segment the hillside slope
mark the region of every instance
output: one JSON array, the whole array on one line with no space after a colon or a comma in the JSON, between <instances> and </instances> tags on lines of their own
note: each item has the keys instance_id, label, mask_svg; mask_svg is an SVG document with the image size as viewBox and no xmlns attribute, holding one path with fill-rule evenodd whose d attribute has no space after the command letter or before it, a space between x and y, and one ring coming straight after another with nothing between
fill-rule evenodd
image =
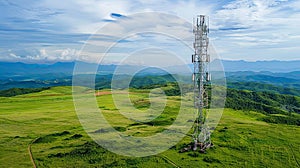
<instances>
[{"instance_id":1,"label":"hillside slope","mask_svg":"<svg viewBox=\"0 0 300 168\"><path fill-rule=\"evenodd\" d=\"M179 167L299 167L300 152L299 150L300 128L297 126L281 124L272 124L259 120L267 115L252 111L242 111L229 109L225 109L221 120L218 126L211 136L215 147L208 150L206 154L200 154L196 152L179 153L179 150L190 141L190 137L185 137L180 143L168 150L158 155L140 158L135 158L120 156L112 153L95 144L83 130L78 120L74 110L72 96L70 87L56 87L41 92L22 95L6 98L0 98L0 118L1 122L0 135L0 159L0 167L32 167L27 149L28 145L35 139L36 139L31 146L33 157L38 167L174 167L174 164ZM139 130L143 134L147 134L144 130L154 131L159 131L160 126L150 127L146 124L138 126L131 125L127 122L122 123L118 122L120 116L116 115L108 115L116 112L110 94L101 94L97 98L105 115L111 116L108 120L117 128L121 131L125 129L125 133L132 134ZM133 94L136 99L143 98L148 94L145 91ZM177 104L175 97L170 97L173 103L172 106ZM172 115L177 110L175 109L168 112Z\"/></svg>"}]
</instances>

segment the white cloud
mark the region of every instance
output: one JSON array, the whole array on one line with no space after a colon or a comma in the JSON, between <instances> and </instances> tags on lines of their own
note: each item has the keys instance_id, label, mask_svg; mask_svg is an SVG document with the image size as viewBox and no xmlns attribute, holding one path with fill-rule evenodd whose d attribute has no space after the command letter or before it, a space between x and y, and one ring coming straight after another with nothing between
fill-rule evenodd
<instances>
[{"instance_id":1,"label":"white cloud","mask_svg":"<svg viewBox=\"0 0 300 168\"><path fill-rule=\"evenodd\" d=\"M276 48L281 46L292 47L299 45L299 41L294 38L300 35L300 31L298 27L300 26L299 17L299 3L295 3L294 1L280 0L267 0L263 1L259 0L242 0L238 1L233 1L225 6L220 10L217 11L215 15L213 15L214 20L218 28L227 27L227 31L215 32L218 37L216 41L217 48L221 46L222 47L228 48L227 53L223 53L223 56L231 59L261 60L268 59L295 59L297 53L294 49L284 54L281 52L265 52L264 50L271 48Z\"/></svg>"},{"instance_id":2,"label":"white cloud","mask_svg":"<svg viewBox=\"0 0 300 168\"><path fill-rule=\"evenodd\" d=\"M39 62L48 63L60 61L73 61L78 57L79 51L74 49L67 48L63 49L47 48L43 48L38 51L37 50L34 54L32 53L28 53L29 52L25 50L23 51L18 51L19 54L20 53L26 53L28 54L20 55L19 55L16 53L17 51L11 50L8 57L3 57L2 60L8 61L12 61L33 62L37 61Z\"/></svg>"},{"instance_id":3,"label":"white cloud","mask_svg":"<svg viewBox=\"0 0 300 168\"><path fill-rule=\"evenodd\" d=\"M112 42L138 30L161 32L175 35L191 46L193 35L191 31L191 26L186 22L191 22L193 17L198 14L206 14L210 16L211 33L210 38L225 59L243 59L247 60L280 59L295 59L299 52L299 47L300 25L300 2L295 0L232 0L228 1L194 0L177 1L167 0L116 0L112 1L104 0L68 0L64 1L52 0L43 0L39 1L32 1L27 3L15 1L3 1L1 11L5 14L0 17L0 22L5 23L3 29L17 29L27 34L22 41L18 43L19 35L8 31L0 41L0 60L15 59L24 60L28 59L37 60L75 60L81 47L80 42L87 40L87 38L75 39L73 34L91 34L95 32L99 36L89 41L91 51L86 51L93 58L99 53L93 54L97 46L97 52L110 46ZM126 38L127 42L121 42L113 52L117 54L127 54L136 48L151 47L153 44L165 49L176 50L189 60L190 53L183 53L190 51L183 50L179 51L180 46L168 37L156 36L152 38L133 34ZM178 19L164 15L152 15L148 14L132 16L130 15L147 11L161 12L178 16L184 19ZM285 47L281 52L264 51L270 48L280 48ZM59 35L70 35L63 38L64 42L60 42L54 34ZM110 14L115 13L127 16L123 18L119 18ZM36 41L31 43L30 32ZM51 47L43 45L48 43ZM43 42L39 43L40 38Z\"/></svg>"}]
</instances>

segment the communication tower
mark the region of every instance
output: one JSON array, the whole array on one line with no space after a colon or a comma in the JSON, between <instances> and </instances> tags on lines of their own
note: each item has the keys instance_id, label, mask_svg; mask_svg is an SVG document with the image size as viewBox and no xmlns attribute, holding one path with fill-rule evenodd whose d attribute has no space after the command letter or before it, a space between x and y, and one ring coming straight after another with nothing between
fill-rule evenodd
<instances>
[{"instance_id":1,"label":"communication tower","mask_svg":"<svg viewBox=\"0 0 300 168\"><path fill-rule=\"evenodd\" d=\"M193 32L195 36L194 47L194 53L192 56L192 61L194 68L193 76L194 90L194 106L196 110L196 120L194 124L192 138L193 136L193 140L191 148L195 151L198 149L203 152L208 148L212 146L209 129L207 125L205 125L205 120L207 116L207 112L209 107L208 91L211 79L211 76L209 72L209 67L210 57L208 49L209 43L208 32L209 34L209 20L208 16L202 15L198 15L196 19L193 24Z\"/></svg>"}]
</instances>

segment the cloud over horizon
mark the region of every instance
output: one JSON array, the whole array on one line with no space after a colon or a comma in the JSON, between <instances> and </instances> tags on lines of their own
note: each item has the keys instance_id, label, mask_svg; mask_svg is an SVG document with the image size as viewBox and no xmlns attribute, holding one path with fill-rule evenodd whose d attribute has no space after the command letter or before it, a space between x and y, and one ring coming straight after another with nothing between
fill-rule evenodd
<instances>
[{"instance_id":1,"label":"cloud over horizon","mask_svg":"<svg viewBox=\"0 0 300 168\"><path fill-rule=\"evenodd\" d=\"M299 60L300 44L300 2L296 0L228 0L215 1L207 0L202 1L198 0L177 1L165 0L161 1L155 0L136 0L130 1L118 0L114 1L100 0L89 0L85 1L73 0L67 0L63 2L56 0L47 0L35 1L31 0L26 3L20 0L13 1L1 0L0 7L2 14L0 18L0 61L42 62L71 61L76 59L86 41L93 35L89 42L96 46L105 48L118 40L118 46L113 49L113 54L125 55L140 48L158 46L164 49L175 50L184 58L190 59L191 53L166 36L152 35L147 36L140 34L126 38L121 37L125 34L129 34L131 30L141 29L146 30L151 28L157 32L169 32L176 35L185 43L192 46L193 38L191 23L193 17L199 14L209 15L211 31L210 38L220 56L224 59L237 60L241 59L250 61L263 60ZM83 51L90 56L86 59L92 59L101 55L98 48L96 52L91 46L90 51ZM166 13L160 17L153 17L146 14L142 17L137 14L143 12L155 12ZM177 17L182 19L173 19Z\"/></svg>"}]
</instances>

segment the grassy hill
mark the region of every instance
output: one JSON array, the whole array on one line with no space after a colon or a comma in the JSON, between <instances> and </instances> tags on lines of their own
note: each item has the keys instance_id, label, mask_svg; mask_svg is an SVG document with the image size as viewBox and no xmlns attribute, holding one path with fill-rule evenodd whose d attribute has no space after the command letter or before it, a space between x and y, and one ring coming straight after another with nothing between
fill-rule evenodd
<instances>
[{"instance_id":1,"label":"grassy hill","mask_svg":"<svg viewBox=\"0 0 300 168\"><path fill-rule=\"evenodd\" d=\"M0 119L1 123L0 134L1 137L0 142L0 167L32 167L28 149L30 148L34 161L38 167L177 167L289 167L299 167L300 155L299 147L300 131L299 126L293 125L268 123L260 119L270 115L252 110L234 110L230 108L225 109L221 120L218 126L211 136L215 147L209 149L204 155L197 152L178 153L181 148L190 142L190 137L186 137L180 141L177 145L166 151L158 155L140 158L134 158L117 155L106 150L94 143L82 128L78 120L74 109L71 91L71 87L54 87L44 91L10 97L0 97ZM99 103L99 107L108 118L111 124L118 130L133 136L146 136L160 131L171 123L157 122L154 127L148 123L136 125L130 121L122 119L122 116L118 115L110 94L101 94L97 98ZM132 95L136 108L147 108L147 90L141 90ZM166 110L170 115L164 116L163 120L167 121L176 114L177 110L170 108ZM176 107L178 100L175 96L168 96L172 101L168 106ZM108 92L106 89L100 92ZM92 90L86 90L87 93ZM143 99L146 101L137 101ZM284 114L275 114L279 116ZM125 122L118 122L121 120Z\"/></svg>"}]
</instances>

